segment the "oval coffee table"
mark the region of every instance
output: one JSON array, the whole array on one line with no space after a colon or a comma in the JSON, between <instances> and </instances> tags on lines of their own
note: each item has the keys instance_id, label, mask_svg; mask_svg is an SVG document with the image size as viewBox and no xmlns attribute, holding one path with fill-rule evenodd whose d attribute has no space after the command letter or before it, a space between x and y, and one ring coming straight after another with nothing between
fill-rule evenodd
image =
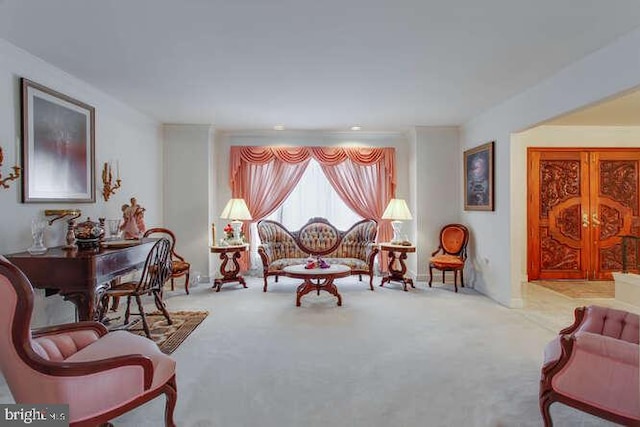
<instances>
[{"instance_id":1,"label":"oval coffee table","mask_svg":"<svg viewBox=\"0 0 640 427\"><path fill-rule=\"evenodd\" d=\"M296 265L288 266L283 269L284 275L293 278L302 279L305 281L297 287L296 307L301 305L300 301L303 296L312 291L316 290L318 294L322 290L326 291L338 298L337 306L342 306L342 300L333 279L347 277L351 274L351 269L344 265L333 264L329 268L323 268L305 269L305 265ZM312 283L314 279L317 283Z\"/></svg>"}]
</instances>

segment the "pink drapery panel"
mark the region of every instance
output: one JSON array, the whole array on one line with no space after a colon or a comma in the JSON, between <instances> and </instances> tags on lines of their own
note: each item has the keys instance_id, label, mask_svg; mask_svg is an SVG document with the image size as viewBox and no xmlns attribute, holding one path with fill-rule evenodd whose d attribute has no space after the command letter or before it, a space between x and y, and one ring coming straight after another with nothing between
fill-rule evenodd
<instances>
[{"instance_id":1,"label":"pink drapery panel","mask_svg":"<svg viewBox=\"0 0 640 427\"><path fill-rule=\"evenodd\" d=\"M289 164L274 160L263 164L248 164L244 167L236 188L232 188L233 197L244 198L254 221L267 217L281 205L295 187L309 163L309 158L301 163Z\"/></svg>"},{"instance_id":2,"label":"pink drapery panel","mask_svg":"<svg viewBox=\"0 0 640 427\"><path fill-rule=\"evenodd\" d=\"M382 242L390 241L393 233L390 222L381 218L387 204L393 196L395 188L391 174L387 170L385 162L379 162L367 165L358 164L349 158L341 163L331 166L323 164L322 169L330 183L342 199L351 209L362 217L375 219L379 225L377 241ZM380 270L387 271L387 253L381 253L380 260ZM393 149L390 149L391 163L393 163Z\"/></svg>"},{"instance_id":3,"label":"pink drapery panel","mask_svg":"<svg viewBox=\"0 0 640 427\"><path fill-rule=\"evenodd\" d=\"M255 222L267 216L277 209L295 187L307 166L310 158L317 160L331 184L346 204L359 215L377 220L379 224L378 241L389 241L392 235L392 231L389 221L380 219L388 202L395 194L395 148L354 147L284 147L262 146L232 146L230 154L230 165L229 178L233 197L244 198ZM382 254L380 269L387 270L386 254ZM240 262L245 270L249 266L244 252Z\"/></svg>"},{"instance_id":4,"label":"pink drapery panel","mask_svg":"<svg viewBox=\"0 0 640 427\"><path fill-rule=\"evenodd\" d=\"M309 156L298 156L299 162L281 162L277 157L264 155L263 147L231 147L231 162L234 163L234 153L238 161L238 168L231 185L231 197L244 199L254 222L268 216L280 206L293 190L309 164ZM239 263L242 270L248 270L250 257L249 252L242 252ZM245 221L244 226L247 237L251 228L251 221ZM251 238L247 238L250 244Z\"/></svg>"}]
</instances>

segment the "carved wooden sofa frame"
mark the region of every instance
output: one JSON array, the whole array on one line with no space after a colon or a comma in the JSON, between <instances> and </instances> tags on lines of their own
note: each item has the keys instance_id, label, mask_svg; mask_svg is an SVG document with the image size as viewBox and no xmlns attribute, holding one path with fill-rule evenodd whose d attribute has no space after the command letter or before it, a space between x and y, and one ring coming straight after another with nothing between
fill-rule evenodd
<instances>
[{"instance_id":1,"label":"carved wooden sofa frame","mask_svg":"<svg viewBox=\"0 0 640 427\"><path fill-rule=\"evenodd\" d=\"M346 231L339 230L323 218L311 218L299 231L289 231L279 222L268 220L260 220L257 225L261 243L257 249L263 264L264 292L267 292L267 280L269 276L275 276L275 282L283 272L283 268L289 265L303 264L309 256L321 256L330 264L343 264L351 267L351 275L358 275L361 281L363 273L370 276L369 282L370 288L373 292L374 261L379 249L375 242L377 231L377 221L369 219L360 221L356 223Z\"/></svg>"}]
</instances>

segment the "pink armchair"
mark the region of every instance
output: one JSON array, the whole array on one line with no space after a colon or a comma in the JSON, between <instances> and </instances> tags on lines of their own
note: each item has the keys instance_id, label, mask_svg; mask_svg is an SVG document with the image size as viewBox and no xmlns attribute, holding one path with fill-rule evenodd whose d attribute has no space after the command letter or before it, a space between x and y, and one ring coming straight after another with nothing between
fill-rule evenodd
<instances>
[{"instance_id":1,"label":"pink armchair","mask_svg":"<svg viewBox=\"0 0 640 427\"><path fill-rule=\"evenodd\" d=\"M640 350L639 316L628 312L597 306L575 308L575 324L562 330L557 338L550 342L545 348L540 387L540 408L546 426L553 426L549 410L552 402L560 402L575 408L614 422L626 425L640 426L640 386L639 382Z\"/></svg>"},{"instance_id":2,"label":"pink armchair","mask_svg":"<svg viewBox=\"0 0 640 427\"><path fill-rule=\"evenodd\" d=\"M175 375L175 360L161 352L153 341L125 331L109 332L99 322L82 322L45 328L35 331L30 331L30 321L33 305L33 290L26 276L5 258L0 255L0 367L16 403L50 404L63 403L69 404L70 426L94 426L102 424L164 393L166 397L165 422L166 427L174 427L173 414L177 398Z\"/></svg>"}]
</instances>

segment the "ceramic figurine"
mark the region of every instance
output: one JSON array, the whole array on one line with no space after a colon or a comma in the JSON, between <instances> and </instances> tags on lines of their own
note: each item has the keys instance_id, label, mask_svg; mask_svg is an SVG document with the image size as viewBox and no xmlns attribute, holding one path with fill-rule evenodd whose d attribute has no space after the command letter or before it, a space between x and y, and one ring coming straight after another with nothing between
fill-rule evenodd
<instances>
[{"instance_id":1,"label":"ceramic figurine","mask_svg":"<svg viewBox=\"0 0 640 427\"><path fill-rule=\"evenodd\" d=\"M323 259L319 257L318 260L318 264L319 268L325 269L330 268L330 265Z\"/></svg>"},{"instance_id":2,"label":"ceramic figurine","mask_svg":"<svg viewBox=\"0 0 640 427\"><path fill-rule=\"evenodd\" d=\"M123 222L119 229L123 231L125 239L137 239L141 238L146 228L144 221L144 216L145 208L138 204L136 198L132 197L130 200L131 204L122 204Z\"/></svg>"},{"instance_id":3,"label":"ceramic figurine","mask_svg":"<svg viewBox=\"0 0 640 427\"><path fill-rule=\"evenodd\" d=\"M316 268L316 264L315 260L311 257L309 257L306 262L305 267L305 269L312 269Z\"/></svg>"}]
</instances>

